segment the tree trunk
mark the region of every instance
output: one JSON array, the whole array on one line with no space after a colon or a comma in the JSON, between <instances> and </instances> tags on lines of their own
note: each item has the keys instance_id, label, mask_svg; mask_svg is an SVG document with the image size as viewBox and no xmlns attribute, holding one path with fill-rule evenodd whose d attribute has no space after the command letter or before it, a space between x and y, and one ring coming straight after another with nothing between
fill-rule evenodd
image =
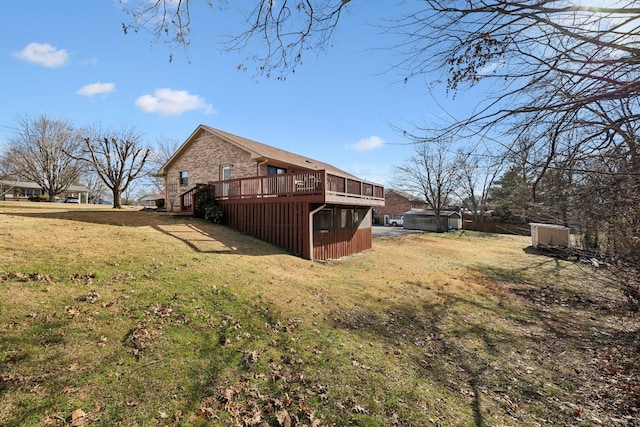
<instances>
[{"instance_id":1,"label":"tree trunk","mask_svg":"<svg viewBox=\"0 0 640 427\"><path fill-rule=\"evenodd\" d=\"M434 213L436 224L436 231L439 232L443 232L446 230L443 230L441 218L441 210L439 209L434 209Z\"/></svg>"},{"instance_id":2,"label":"tree trunk","mask_svg":"<svg viewBox=\"0 0 640 427\"><path fill-rule=\"evenodd\" d=\"M121 203L121 192L118 188L114 188L112 189L113 201L113 207L114 209L118 209L122 208Z\"/></svg>"}]
</instances>

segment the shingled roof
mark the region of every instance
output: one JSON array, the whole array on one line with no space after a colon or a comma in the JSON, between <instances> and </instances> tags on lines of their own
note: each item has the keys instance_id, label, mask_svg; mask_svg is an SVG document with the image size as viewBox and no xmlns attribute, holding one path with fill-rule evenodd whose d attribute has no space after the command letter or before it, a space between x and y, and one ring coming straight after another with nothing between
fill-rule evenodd
<instances>
[{"instance_id":1,"label":"shingled roof","mask_svg":"<svg viewBox=\"0 0 640 427\"><path fill-rule=\"evenodd\" d=\"M306 169L315 170L324 170L330 173L352 178L357 178L351 174L326 163L271 146L245 138L217 129L201 124L196 129L160 170L158 174L160 176L164 175L165 169L189 146L190 142L198 137L202 132L206 132L232 144L239 148L249 152L254 159L264 161L269 161L286 164Z\"/></svg>"}]
</instances>

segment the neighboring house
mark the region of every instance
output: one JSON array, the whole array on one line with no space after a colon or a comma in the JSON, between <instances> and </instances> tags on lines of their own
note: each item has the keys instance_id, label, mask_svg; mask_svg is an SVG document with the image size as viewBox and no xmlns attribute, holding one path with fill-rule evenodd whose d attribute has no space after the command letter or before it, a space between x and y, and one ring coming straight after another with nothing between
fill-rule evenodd
<instances>
[{"instance_id":1,"label":"neighboring house","mask_svg":"<svg viewBox=\"0 0 640 427\"><path fill-rule=\"evenodd\" d=\"M207 185L224 212L226 225L287 249L292 253L307 259L324 260L349 255L371 248L372 208L384 206L384 189L381 185L364 181L331 165L209 127L200 125L157 173L165 181L165 205L168 212L193 213L193 195L198 185Z\"/></svg>"},{"instance_id":2,"label":"neighboring house","mask_svg":"<svg viewBox=\"0 0 640 427\"><path fill-rule=\"evenodd\" d=\"M389 219L400 218L406 211L426 208L424 201L423 201L418 198L396 190L390 189L385 190L385 203L384 207L374 209L374 224L378 224L389 225Z\"/></svg>"},{"instance_id":3,"label":"neighboring house","mask_svg":"<svg viewBox=\"0 0 640 427\"><path fill-rule=\"evenodd\" d=\"M0 180L0 200L13 201L26 201L33 196L48 196L38 183L26 181ZM75 198L79 199L81 203L87 203L89 193L89 189L82 185L72 185L65 191L56 197L57 200L61 200L65 198Z\"/></svg>"},{"instance_id":4,"label":"neighboring house","mask_svg":"<svg viewBox=\"0 0 640 427\"><path fill-rule=\"evenodd\" d=\"M139 199L136 203L140 206L147 207L157 207L157 201L160 200L164 201L165 196L163 195L165 194L147 194Z\"/></svg>"},{"instance_id":5,"label":"neighboring house","mask_svg":"<svg viewBox=\"0 0 640 427\"><path fill-rule=\"evenodd\" d=\"M438 229L436 218L433 210L423 209L425 210L412 210L404 213L404 223L403 227L407 229L430 231L437 231ZM442 231L446 231L450 229L462 229L463 219L462 210L442 210L440 213L440 222Z\"/></svg>"}]
</instances>

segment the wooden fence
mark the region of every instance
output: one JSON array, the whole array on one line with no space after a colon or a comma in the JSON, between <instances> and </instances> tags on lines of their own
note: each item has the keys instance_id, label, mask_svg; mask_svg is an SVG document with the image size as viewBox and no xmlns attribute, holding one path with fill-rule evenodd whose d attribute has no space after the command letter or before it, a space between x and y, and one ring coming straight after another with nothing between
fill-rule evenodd
<instances>
[{"instance_id":1,"label":"wooden fence","mask_svg":"<svg viewBox=\"0 0 640 427\"><path fill-rule=\"evenodd\" d=\"M463 229L484 232L502 234L511 234L529 236L531 235L531 228L529 224L518 224L501 222L490 219L486 219L482 222L478 222L471 220L465 220L463 222Z\"/></svg>"}]
</instances>

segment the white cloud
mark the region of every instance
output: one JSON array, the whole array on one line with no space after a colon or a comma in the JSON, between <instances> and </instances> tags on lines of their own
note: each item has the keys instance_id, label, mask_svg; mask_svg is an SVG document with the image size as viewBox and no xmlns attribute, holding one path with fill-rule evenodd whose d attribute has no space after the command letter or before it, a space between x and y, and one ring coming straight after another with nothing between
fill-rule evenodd
<instances>
[{"instance_id":1,"label":"white cloud","mask_svg":"<svg viewBox=\"0 0 640 427\"><path fill-rule=\"evenodd\" d=\"M83 65L88 66L96 66L98 62L98 58L94 56L94 57L91 58L82 62Z\"/></svg>"},{"instance_id":2,"label":"white cloud","mask_svg":"<svg viewBox=\"0 0 640 427\"><path fill-rule=\"evenodd\" d=\"M377 136L371 136L371 137L363 139L354 144L347 144L347 148L360 152L365 151L371 151L383 148L386 143L383 139Z\"/></svg>"},{"instance_id":3,"label":"white cloud","mask_svg":"<svg viewBox=\"0 0 640 427\"><path fill-rule=\"evenodd\" d=\"M484 76L491 74L495 72L500 68L505 66L506 65L503 61L500 61L496 62L491 62L484 65L478 72L479 75Z\"/></svg>"},{"instance_id":4,"label":"white cloud","mask_svg":"<svg viewBox=\"0 0 640 427\"><path fill-rule=\"evenodd\" d=\"M140 97L135 101L136 106L146 112L153 113L157 113L163 116L179 116L183 113L189 111L200 110L207 114L212 114L216 112L212 106L199 96L190 94L186 91L173 90L168 88L157 89L152 95L147 94Z\"/></svg>"},{"instance_id":5,"label":"white cloud","mask_svg":"<svg viewBox=\"0 0 640 427\"><path fill-rule=\"evenodd\" d=\"M57 48L48 44L42 44L33 42L20 51L14 53L14 56L25 61L51 68L57 68L66 65L69 60L69 56L66 50Z\"/></svg>"},{"instance_id":6,"label":"white cloud","mask_svg":"<svg viewBox=\"0 0 640 427\"><path fill-rule=\"evenodd\" d=\"M77 91L76 94L91 97L95 95L102 94L107 94L115 90L115 83L102 83L98 82L90 84L84 86Z\"/></svg>"}]
</instances>

